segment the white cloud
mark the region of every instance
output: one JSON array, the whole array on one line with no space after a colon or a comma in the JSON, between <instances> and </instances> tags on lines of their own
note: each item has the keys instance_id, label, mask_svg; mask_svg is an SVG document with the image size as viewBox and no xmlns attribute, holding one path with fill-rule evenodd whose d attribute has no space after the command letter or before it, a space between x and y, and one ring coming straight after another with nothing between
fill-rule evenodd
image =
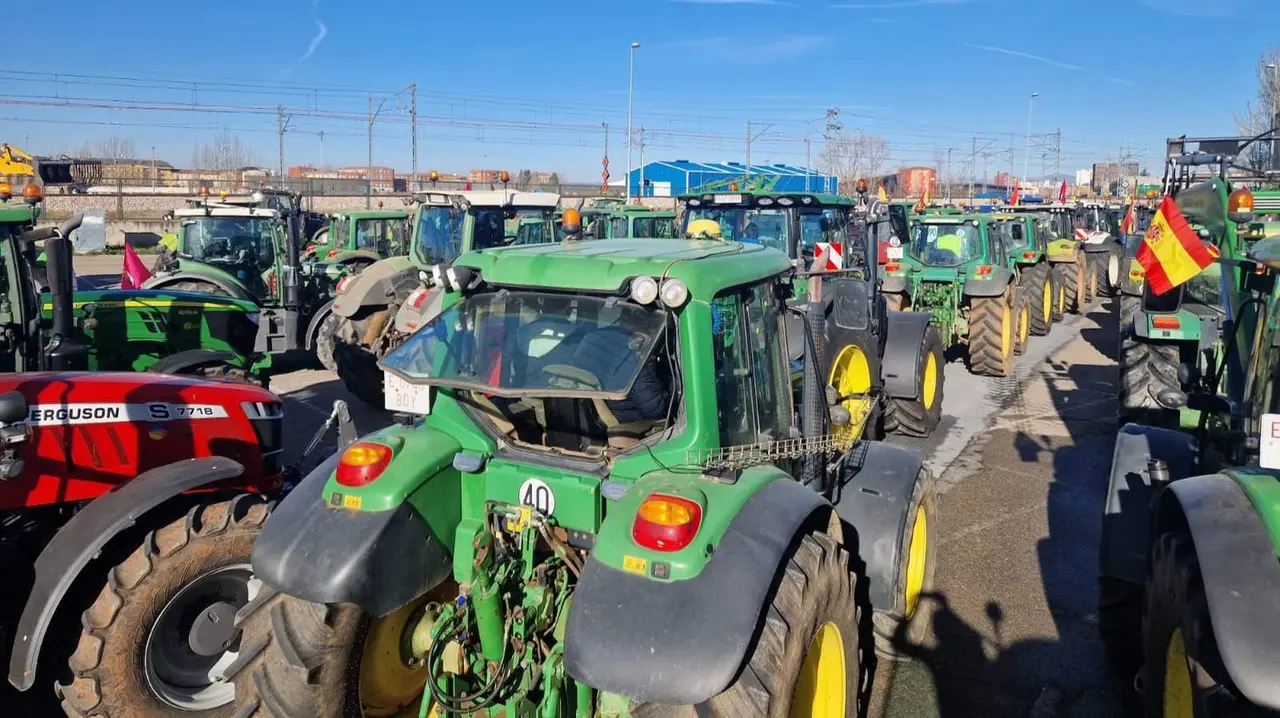
<instances>
[{"instance_id":1,"label":"white cloud","mask_svg":"<svg viewBox=\"0 0 1280 718\"><path fill-rule=\"evenodd\" d=\"M327 35L327 28L323 22L316 20L317 29L317 33L311 40L304 54L296 61L300 64L309 59L317 50Z\"/></svg>"},{"instance_id":2,"label":"white cloud","mask_svg":"<svg viewBox=\"0 0 1280 718\"><path fill-rule=\"evenodd\" d=\"M1062 69L1077 71L1081 71L1086 69L1080 66L1055 60L1041 56L1000 47L965 43L965 47L1003 54L1032 60L1044 63Z\"/></svg>"}]
</instances>

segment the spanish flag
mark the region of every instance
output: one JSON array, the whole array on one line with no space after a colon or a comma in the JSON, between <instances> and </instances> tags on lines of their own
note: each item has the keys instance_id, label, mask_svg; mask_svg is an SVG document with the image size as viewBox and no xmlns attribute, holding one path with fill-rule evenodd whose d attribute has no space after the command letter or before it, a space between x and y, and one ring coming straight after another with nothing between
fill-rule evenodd
<instances>
[{"instance_id":1,"label":"spanish flag","mask_svg":"<svg viewBox=\"0 0 1280 718\"><path fill-rule=\"evenodd\" d=\"M1165 195L1135 257L1145 271L1146 280L1154 294L1161 295L1193 278L1214 261L1217 251L1202 241L1183 216L1172 197Z\"/></svg>"},{"instance_id":2,"label":"spanish flag","mask_svg":"<svg viewBox=\"0 0 1280 718\"><path fill-rule=\"evenodd\" d=\"M929 206L931 183L926 182L923 193L915 207L915 211L922 214Z\"/></svg>"},{"instance_id":3,"label":"spanish flag","mask_svg":"<svg viewBox=\"0 0 1280 718\"><path fill-rule=\"evenodd\" d=\"M1129 196L1127 204L1127 210L1123 219L1120 225L1121 239L1130 234L1134 231L1136 224L1135 203L1133 197Z\"/></svg>"}]
</instances>

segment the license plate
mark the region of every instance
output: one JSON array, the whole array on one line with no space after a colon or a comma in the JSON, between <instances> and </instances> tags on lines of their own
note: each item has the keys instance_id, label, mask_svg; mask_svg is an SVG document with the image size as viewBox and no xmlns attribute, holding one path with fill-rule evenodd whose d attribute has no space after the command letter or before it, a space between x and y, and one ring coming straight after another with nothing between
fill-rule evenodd
<instances>
[{"instance_id":1,"label":"license plate","mask_svg":"<svg viewBox=\"0 0 1280 718\"><path fill-rule=\"evenodd\" d=\"M1280 468L1280 414L1264 414L1261 418L1260 453L1259 462L1262 468L1271 469Z\"/></svg>"},{"instance_id":2,"label":"license plate","mask_svg":"<svg viewBox=\"0 0 1280 718\"><path fill-rule=\"evenodd\" d=\"M902 259L904 255L904 251L902 247L888 247L885 255L890 259Z\"/></svg>"},{"instance_id":3,"label":"license plate","mask_svg":"<svg viewBox=\"0 0 1280 718\"><path fill-rule=\"evenodd\" d=\"M384 372L384 407L391 412L418 414L425 415L430 413L431 401L430 386L411 383L390 372Z\"/></svg>"},{"instance_id":4,"label":"license plate","mask_svg":"<svg viewBox=\"0 0 1280 718\"><path fill-rule=\"evenodd\" d=\"M742 194L718 194L714 196L714 203L719 204L740 204L742 201Z\"/></svg>"}]
</instances>

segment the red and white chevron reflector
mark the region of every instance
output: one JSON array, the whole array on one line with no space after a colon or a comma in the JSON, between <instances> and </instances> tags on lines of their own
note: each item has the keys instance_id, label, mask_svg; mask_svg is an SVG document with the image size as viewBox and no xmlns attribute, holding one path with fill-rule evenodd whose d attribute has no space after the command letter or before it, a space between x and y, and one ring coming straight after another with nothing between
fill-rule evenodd
<instances>
[{"instance_id":1,"label":"red and white chevron reflector","mask_svg":"<svg viewBox=\"0 0 1280 718\"><path fill-rule=\"evenodd\" d=\"M815 249L817 253L827 252L827 261L824 270L829 271L839 270L843 268L843 252L841 243L815 243Z\"/></svg>"}]
</instances>

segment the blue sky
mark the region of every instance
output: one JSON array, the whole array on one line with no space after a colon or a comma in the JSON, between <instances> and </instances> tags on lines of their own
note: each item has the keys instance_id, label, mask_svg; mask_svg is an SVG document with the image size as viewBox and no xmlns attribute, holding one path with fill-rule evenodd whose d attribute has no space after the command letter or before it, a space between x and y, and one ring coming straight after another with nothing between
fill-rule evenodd
<instances>
[{"instance_id":1,"label":"blue sky","mask_svg":"<svg viewBox=\"0 0 1280 718\"><path fill-rule=\"evenodd\" d=\"M252 147L260 164L276 166L276 104L290 109L285 164L320 163L322 130L325 164L365 164L367 92L386 99L374 127L375 163L410 169L407 95L393 93L417 80L421 170L461 171L480 166L545 169L584 182L598 179L607 121L614 178L626 167L628 43L642 42L635 55L635 125L647 127L646 159L743 160L747 120L761 136L753 146L753 162L804 162L808 136L816 165L827 107L839 107L845 132L862 129L890 140L890 165L932 163L935 151L954 148L956 166L967 162L975 139L990 152L990 171L1008 166L1010 143L1020 170L1029 96L1036 91L1032 133L1061 131L1064 172L1114 157L1126 146L1157 173L1166 135L1235 133L1233 117L1255 95L1254 65L1280 26L1280 1L1263 0L648 0L532 4L515 0L395 3L282 0L183 4L144 0L113 4L77 1L72 8L52 2L23 13L25 27L57 29L57 42L48 32L14 33L0 84L2 139L47 154L113 134L131 138L140 153L188 166L194 147L226 127ZM1040 138L1031 147L1031 175L1053 165Z\"/></svg>"}]
</instances>

